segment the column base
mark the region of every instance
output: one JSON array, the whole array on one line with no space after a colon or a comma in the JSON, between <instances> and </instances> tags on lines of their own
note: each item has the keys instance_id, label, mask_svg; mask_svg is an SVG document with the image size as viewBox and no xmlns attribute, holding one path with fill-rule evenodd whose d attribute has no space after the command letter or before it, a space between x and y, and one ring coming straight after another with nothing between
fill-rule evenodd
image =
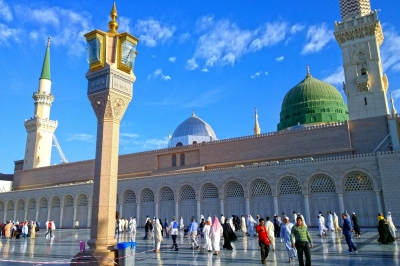
<instances>
[{"instance_id":1,"label":"column base","mask_svg":"<svg viewBox=\"0 0 400 266\"><path fill-rule=\"evenodd\" d=\"M86 266L100 265L103 266L113 266L118 265L118 262L116 258L118 258L118 249L115 248L115 246L111 246L107 248L102 250L97 250L93 251L89 250L88 251L80 252L71 260L71 266L81 265ZM79 262L79 264L76 263Z\"/></svg>"}]
</instances>

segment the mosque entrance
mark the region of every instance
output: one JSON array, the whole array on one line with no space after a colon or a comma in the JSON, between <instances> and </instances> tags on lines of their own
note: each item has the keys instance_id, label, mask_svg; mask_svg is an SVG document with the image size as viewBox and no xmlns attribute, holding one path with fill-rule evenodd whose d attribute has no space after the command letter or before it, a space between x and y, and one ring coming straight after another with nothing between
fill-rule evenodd
<instances>
[{"instance_id":1,"label":"mosque entrance","mask_svg":"<svg viewBox=\"0 0 400 266\"><path fill-rule=\"evenodd\" d=\"M225 199L224 214L226 218L230 218L233 214L234 215L240 216L245 213L245 207L244 192L243 188L239 183L235 182L230 182L227 186Z\"/></svg>"},{"instance_id":2,"label":"mosque entrance","mask_svg":"<svg viewBox=\"0 0 400 266\"><path fill-rule=\"evenodd\" d=\"M169 221L172 221L172 216L174 216L175 212L175 207L174 194L171 188L167 187L165 187L161 190L160 197L160 201L159 214L158 219L159 217L164 224L165 218Z\"/></svg>"},{"instance_id":3,"label":"mosque entrance","mask_svg":"<svg viewBox=\"0 0 400 266\"><path fill-rule=\"evenodd\" d=\"M304 215L305 214L304 203L301 187L300 183L295 178L289 177L283 180L280 186L278 202L279 202L279 212L281 213L283 212L288 215L292 214L294 210L295 211ZM307 224L310 221L306 221Z\"/></svg>"},{"instance_id":4,"label":"mosque entrance","mask_svg":"<svg viewBox=\"0 0 400 266\"><path fill-rule=\"evenodd\" d=\"M251 189L250 213L254 218L257 215L259 215L265 219L265 217L270 216L272 217L274 211L273 206L273 201L270 184L264 180L259 179L254 182ZM240 215L242 214L237 214Z\"/></svg>"},{"instance_id":5,"label":"mosque entrance","mask_svg":"<svg viewBox=\"0 0 400 266\"><path fill-rule=\"evenodd\" d=\"M136 197L135 193L131 190L129 190L125 192L124 200L123 211L122 216L127 219L130 219L130 217L136 217Z\"/></svg>"},{"instance_id":6,"label":"mosque entrance","mask_svg":"<svg viewBox=\"0 0 400 266\"><path fill-rule=\"evenodd\" d=\"M204 188L202 192L201 210L201 214L204 215L206 221L209 215L212 219L214 215L215 216L219 217L221 213L220 211L219 202L219 196L217 187L214 185L209 183L204 185Z\"/></svg>"}]
</instances>

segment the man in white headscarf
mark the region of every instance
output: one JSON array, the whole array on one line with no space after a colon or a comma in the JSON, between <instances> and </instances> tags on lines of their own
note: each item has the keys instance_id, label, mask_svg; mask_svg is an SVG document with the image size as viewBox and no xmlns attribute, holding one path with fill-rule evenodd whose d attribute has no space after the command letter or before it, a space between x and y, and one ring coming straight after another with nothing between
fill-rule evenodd
<instances>
[{"instance_id":1,"label":"man in white headscarf","mask_svg":"<svg viewBox=\"0 0 400 266\"><path fill-rule=\"evenodd\" d=\"M289 262L293 262L295 257L296 257L296 248L295 250L292 246L291 239L291 232L293 225L294 224L290 223L289 218L286 216L283 217L283 222L281 225L280 235L281 241L281 243L283 238L285 245L285 246L288 253L289 261Z\"/></svg>"},{"instance_id":2,"label":"man in white headscarf","mask_svg":"<svg viewBox=\"0 0 400 266\"><path fill-rule=\"evenodd\" d=\"M328 211L327 214L327 220L328 230L333 231L335 231L333 220L333 219L332 215L330 211Z\"/></svg>"},{"instance_id":3,"label":"man in white headscarf","mask_svg":"<svg viewBox=\"0 0 400 266\"><path fill-rule=\"evenodd\" d=\"M247 223L247 227L249 236L254 236L255 234L254 227L257 223L251 215L248 215Z\"/></svg>"},{"instance_id":4,"label":"man in white headscarf","mask_svg":"<svg viewBox=\"0 0 400 266\"><path fill-rule=\"evenodd\" d=\"M183 217L180 217L180 223L179 221L180 226L180 229L183 230L184 228Z\"/></svg>"},{"instance_id":5,"label":"man in white headscarf","mask_svg":"<svg viewBox=\"0 0 400 266\"><path fill-rule=\"evenodd\" d=\"M274 224L270 221L270 217L266 217L266 224L265 224L268 234L268 238L272 247L273 252L275 252L275 238L274 229L275 231Z\"/></svg>"},{"instance_id":6,"label":"man in white headscarf","mask_svg":"<svg viewBox=\"0 0 400 266\"><path fill-rule=\"evenodd\" d=\"M241 229L244 234L247 234L246 221L245 217L242 215L241 218Z\"/></svg>"},{"instance_id":7,"label":"man in white headscarf","mask_svg":"<svg viewBox=\"0 0 400 266\"><path fill-rule=\"evenodd\" d=\"M387 221L389 228L390 231L394 239L396 239L396 233L395 233L397 230L392 220L391 212L387 212Z\"/></svg>"},{"instance_id":8,"label":"man in white headscarf","mask_svg":"<svg viewBox=\"0 0 400 266\"><path fill-rule=\"evenodd\" d=\"M323 216L320 214L319 214L317 219L319 231L319 234L317 234L321 237L326 235L324 223Z\"/></svg>"},{"instance_id":9,"label":"man in white headscarf","mask_svg":"<svg viewBox=\"0 0 400 266\"><path fill-rule=\"evenodd\" d=\"M229 223L233 232L235 231L235 227L233 223L233 217L230 217L229 219Z\"/></svg>"}]
</instances>

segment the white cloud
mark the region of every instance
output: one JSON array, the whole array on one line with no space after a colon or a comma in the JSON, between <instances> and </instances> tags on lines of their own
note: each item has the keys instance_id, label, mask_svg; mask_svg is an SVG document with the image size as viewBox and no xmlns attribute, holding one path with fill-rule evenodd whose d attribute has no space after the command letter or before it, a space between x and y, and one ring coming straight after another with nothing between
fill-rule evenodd
<instances>
[{"instance_id":1,"label":"white cloud","mask_svg":"<svg viewBox=\"0 0 400 266\"><path fill-rule=\"evenodd\" d=\"M198 63L197 65L195 58L193 58L188 60L187 59L186 69L193 70L197 68L198 67Z\"/></svg>"},{"instance_id":2,"label":"white cloud","mask_svg":"<svg viewBox=\"0 0 400 266\"><path fill-rule=\"evenodd\" d=\"M166 41L171 38L175 30L175 27L170 27L162 24L158 21L151 18L147 20L138 20L135 27L137 32L138 32L140 41L146 45L146 46L153 47L160 43L164 43Z\"/></svg>"},{"instance_id":3,"label":"white cloud","mask_svg":"<svg viewBox=\"0 0 400 266\"><path fill-rule=\"evenodd\" d=\"M265 73L265 75L268 75L269 74L266 70Z\"/></svg>"},{"instance_id":4,"label":"white cloud","mask_svg":"<svg viewBox=\"0 0 400 266\"><path fill-rule=\"evenodd\" d=\"M0 0L0 19L1 17L4 21L9 22L13 20L13 15L10 8L9 7L3 0Z\"/></svg>"},{"instance_id":5,"label":"white cloud","mask_svg":"<svg viewBox=\"0 0 400 266\"><path fill-rule=\"evenodd\" d=\"M172 80L171 79L171 77L167 75L164 75L162 69L156 69L153 73L148 76L148 80L152 78L160 78L166 81Z\"/></svg>"},{"instance_id":6,"label":"white cloud","mask_svg":"<svg viewBox=\"0 0 400 266\"><path fill-rule=\"evenodd\" d=\"M155 58L156 56L157 55L152 55L152 58Z\"/></svg>"},{"instance_id":7,"label":"white cloud","mask_svg":"<svg viewBox=\"0 0 400 266\"><path fill-rule=\"evenodd\" d=\"M123 147L124 150L130 150L133 148L140 151L147 150L152 150L157 149L166 148L168 144L168 139L169 138L165 137L160 139L156 138L144 140L130 139L121 139L119 144L126 147Z\"/></svg>"},{"instance_id":8,"label":"white cloud","mask_svg":"<svg viewBox=\"0 0 400 266\"><path fill-rule=\"evenodd\" d=\"M121 133L120 135L121 137L134 138L138 138L139 136L138 134L132 133Z\"/></svg>"},{"instance_id":9,"label":"white cloud","mask_svg":"<svg viewBox=\"0 0 400 266\"><path fill-rule=\"evenodd\" d=\"M307 35L307 42L303 49L301 53L304 54L309 54L317 52L321 50L329 41L333 40L333 31L328 29L325 23L318 25L314 25L308 28Z\"/></svg>"},{"instance_id":10,"label":"white cloud","mask_svg":"<svg viewBox=\"0 0 400 266\"><path fill-rule=\"evenodd\" d=\"M210 27L214 24L214 16L210 15L206 15L208 16L204 16L197 20L196 25L199 31L204 30Z\"/></svg>"},{"instance_id":11,"label":"white cloud","mask_svg":"<svg viewBox=\"0 0 400 266\"><path fill-rule=\"evenodd\" d=\"M344 71L342 66L338 66L335 71L330 75L324 78L323 81L324 81L331 84L338 85L342 85L344 81Z\"/></svg>"},{"instance_id":12,"label":"white cloud","mask_svg":"<svg viewBox=\"0 0 400 266\"><path fill-rule=\"evenodd\" d=\"M32 31L29 33L29 37L34 40L37 40L39 36L38 32L34 31Z\"/></svg>"},{"instance_id":13,"label":"white cloud","mask_svg":"<svg viewBox=\"0 0 400 266\"><path fill-rule=\"evenodd\" d=\"M395 71L400 71L400 35L392 28L388 28L387 30L384 24L385 32L385 39L381 47L381 55L383 67L385 71L391 69Z\"/></svg>"},{"instance_id":14,"label":"white cloud","mask_svg":"<svg viewBox=\"0 0 400 266\"><path fill-rule=\"evenodd\" d=\"M68 139L66 140L69 141L73 141L78 140L76 141L93 142L95 139L96 138L92 135L88 134L81 133L83 134L74 134L70 135Z\"/></svg>"},{"instance_id":15,"label":"white cloud","mask_svg":"<svg viewBox=\"0 0 400 266\"><path fill-rule=\"evenodd\" d=\"M268 46L271 46L285 39L286 36L289 30L288 31L288 27L289 25L285 22L275 22L271 23L267 23L263 26L255 31L260 34L260 35L255 38L250 45L250 49L256 51Z\"/></svg>"},{"instance_id":16,"label":"white cloud","mask_svg":"<svg viewBox=\"0 0 400 266\"><path fill-rule=\"evenodd\" d=\"M179 42L182 43L183 43L190 39L190 34L187 32L182 34L179 36Z\"/></svg>"},{"instance_id":17,"label":"white cloud","mask_svg":"<svg viewBox=\"0 0 400 266\"><path fill-rule=\"evenodd\" d=\"M305 26L306 25L300 24L296 24L294 25L290 28L291 35L292 34L296 34L296 33L301 31L304 30Z\"/></svg>"},{"instance_id":18,"label":"white cloud","mask_svg":"<svg viewBox=\"0 0 400 266\"><path fill-rule=\"evenodd\" d=\"M281 57L277 57L275 60L278 62L280 62L284 60L284 56L279 56Z\"/></svg>"},{"instance_id":19,"label":"white cloud","mask_svg":"<svg viewBox=\"0 0 400 266\"><path fill-rule=\"evenodd\" d=\"M262 71L258 71L260 72L257 72L250 77L253 79L254 79L258 77L262 74Z\"/></svg>"},{"instance_id":20,"label":"white cloud","mask_svg":"<svg viewBox=\"0 0 400 266\"><path fill-rule=\"evenodd\" d=\"M8 40L10 40L19 41L18 36L18 35L21 31L21 30L13 28L9 28L7 25L0 23L0 45L3 44L8 44Z\"/></svg>"},{"instance_id":21,"label":"white cloud","mask_svg":"<svg viewBox=\"0 0 400 266\"><path fill-rule=\"evenodd\" d=\"M394 100L396 100L400 99L400 89L398 89L393 91L392 92L392 96Z\"/></svg>"},{"instance_id":22,"label":"white cloud","mask_svg":"<svg viewBox=\"0 0 400 266\"><path fill-rule=\"evenodd\" d=\"M176 57L170 57L168 60L173 63L176 61Z\"/></svg>"},{"instance_id":23,"label":"white cloud","mask_svg":"<svg viewBox=\"0 0 400 266\"><path fill-rule=\"evenodd\" d=\"M206 72L206 73L210 71L206 68L204 68L200 71L205 72Z\"/></svg>"},{"instance_id":24,"label":"white cloud","mask_svg":"<svg viewBox=\"0 0 400 266\"><path fill-rule=\"evenodd\" d=\"M120 17L118 17L118 25L119 23L118 30L120 32L131 32L130 25L130 19L126 17L122 16Z\"/></svg>"}]
</instances>

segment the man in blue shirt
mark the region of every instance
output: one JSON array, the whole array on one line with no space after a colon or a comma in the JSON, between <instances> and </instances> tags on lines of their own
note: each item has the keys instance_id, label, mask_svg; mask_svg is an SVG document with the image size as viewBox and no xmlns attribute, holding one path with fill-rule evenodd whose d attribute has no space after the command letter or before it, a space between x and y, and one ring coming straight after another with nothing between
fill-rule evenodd
<instances>
[{"instance_id":1,"label":"man in blue shirt","mask_svg":"<svg viewBox=\"0 0 400 266\"><path fill-rule=\"evenodd\" d=\"M195 221L195 219L192 215L191 223L189 227L189 229L188 233L191 239L192 243L191 244L191 248L189 249L194 249L198 250L200 248L197 242L197 239L198 225Z\"/></svg>"},{"instance_id":2,"label":"man in blue shirt","mask_svg":"<svg viewBox=\"0 0 400 266\"><path fill-rule=\"evenodd\" d=\"M342 216L343 222L343 226L342 230L343 234L345 237L346 243L348 244L348 248L349 248L347 252L350 253L354 252L357 253L357 249L352 241L351 237L353 230L350 220L348 219L348 215L345 213L343 213Z\"/></svg>"}]
</instances>

